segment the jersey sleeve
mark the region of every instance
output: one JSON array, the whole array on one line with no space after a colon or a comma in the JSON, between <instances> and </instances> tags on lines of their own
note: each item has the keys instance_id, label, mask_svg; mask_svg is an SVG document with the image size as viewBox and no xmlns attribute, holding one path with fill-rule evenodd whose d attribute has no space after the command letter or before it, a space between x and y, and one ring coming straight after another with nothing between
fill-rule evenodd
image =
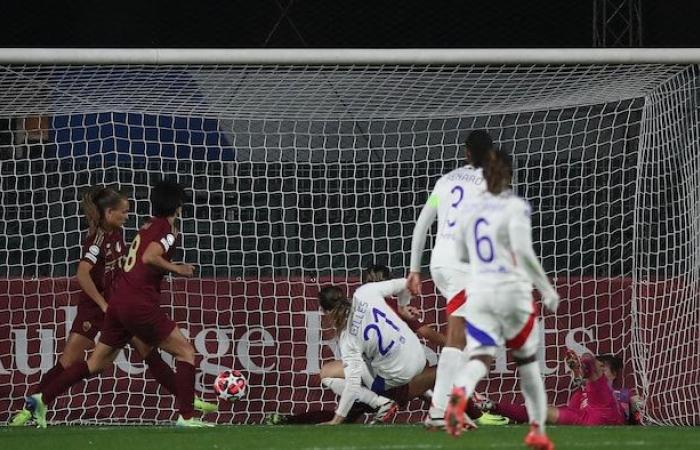
<instances>
[{"instance_id":1,"label":"jersey sleeve","mask_svg":"<svg viewBox=\"0 0 700 450\"><path fill-rule=\"evenodd\" d=\"M557 293L550 283L534 251L531 236L532 232L531 223L531 208L526 202L520 201L512 208L509 223L509 239L511 243L517 263L523 269L534 286L545 296L557 296Z\"/></svg>"},{"instance_id":2,"label":"jersey sleeve","mask_svg":"<svg viewBox=\"0 0 700 450\"><path fill-rule=\"evenodd\" d=\"M102 235L98 232L90 235L86 238L83 244L82 255L81 260L89 263L93 265L97 264L98 260L103 257L104 253L103 245L103 241Z\"/></svg>"},{"instance_id":3,"label":"jersey sleeve","mask_svg":"<svg viewBox=\"0 0 700 450\"><path fill-rule=\"evenodd\" d=\"M428 232L438 213L438 198L437 193L433 192L424 206L415 225L412 237L410 260L410 272L420 272L422 256L425 249L425 244Z\"/></svg>"},{"instance_id":4,"label":"jersey sleeve","mask_svg":"<svg viewBox=\"0 0 700 450\"><path fill-rule=\"evenodd\" d=\"M362 370L364 362L362 355L362 350L355 340L346 335L341 341L340 346L345 378L346 382L336 410L336 414L342 417L346 417L359 395L362 379Z\"/></svg>"},{"instance_id":5,"label":"jersey sleeve","mask_svg":"<svg viewBox=\"0 0 700 450\"><path fill-rule=\"evenodd\" d=\"M394 296L397 296L399 306L405 306L410 302L411 296L407 289L407 280L403 278L384 281L369 283L361 287L360 289L372 290L377 294L383 298Z\"/></svg>"},{"instance_id":6,"label":"jersey sleeve","mask_svg":"<svg viewBox=\"0 0 700 450\"><path fill-rule=\"evenodd\" d=\"M158 243L163 249L164 253L168 253L168 252L175 243L176 239L172 231L172 228L168 222L164 220L159 226L157 233L154 237L154 241Z\"/></svg>"}]
</instances>

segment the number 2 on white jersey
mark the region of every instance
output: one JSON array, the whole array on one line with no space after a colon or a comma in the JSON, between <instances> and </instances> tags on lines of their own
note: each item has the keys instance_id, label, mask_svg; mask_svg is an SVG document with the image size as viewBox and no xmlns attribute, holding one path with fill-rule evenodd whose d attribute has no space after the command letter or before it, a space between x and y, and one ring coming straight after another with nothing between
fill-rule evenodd
<instances>
[{"instance_id":1,"label":"number 2 on white jersey","mask_svg":"<svg viewBox=\"0 0 700 450\"><path fill-rule=\"evenodd\" d=\"M458 222L455 220L450 220L450 216L456 211L453 211L457 209L464 198L464 190L461 186L457 185L452 188L450 192L456 199L452 204L448 212L448 216L446 222L448 227L452 227Z\"/></svg>"}]
</instances>

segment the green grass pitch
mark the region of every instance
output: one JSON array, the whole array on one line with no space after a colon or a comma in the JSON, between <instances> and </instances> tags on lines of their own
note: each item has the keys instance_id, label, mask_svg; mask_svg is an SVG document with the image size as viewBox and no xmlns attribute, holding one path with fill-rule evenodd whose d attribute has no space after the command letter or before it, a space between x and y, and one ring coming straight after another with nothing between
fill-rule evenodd
<instances>
[{"instance_id":1,"label":"green grass pitch","mask_svg":"<svg viewBox=\"0 0 700 450\"><path fill-rule=\"evenodd\" d=\"M510 449L525 448L521 442L527 430L524 426L483 427L476 431L465 433L460 439L454 439L441 432L428 432L418 425L403 425L374 427L355 425L333 427L313 426L222 426L210 429L178 429L171 427L142 426L136 427L79 427L55 426L45 430L30 428L14 429L6 427L0 428L0 449L5 450L146 450L157 449L178 450L209 449L219 450L228 449L322 449L337 450L464 449ZM548 430L558 450L580 449L700 449L700 431L696 428L652 427L607 427L591 428L552 426Z\"/></svg>"}]
</instances>

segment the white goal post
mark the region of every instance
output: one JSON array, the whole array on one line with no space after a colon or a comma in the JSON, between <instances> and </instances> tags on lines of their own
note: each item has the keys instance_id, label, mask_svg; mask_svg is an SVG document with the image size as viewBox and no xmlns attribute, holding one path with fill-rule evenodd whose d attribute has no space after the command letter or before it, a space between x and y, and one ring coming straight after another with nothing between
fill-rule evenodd
<instances>
[{"instance_id":1,"label":"white goal post","mask_svg":"<svg viewBox=\"0 0 700 450\"><path fill-rule=\"evenodd\" d=\"M131 197L133 214L127 224L127 242L148 214L148 190L153 181L165 175L179 179L193 195L182 220L184 238L179 257L199 267L198 279L170 280L163 303L188 332L199 354L197 389L210 398L213 378L220 369L234 367L243 371L252 386L245 400L221 407L218 422L259 423L267 412L287 413L334 407L334 398L319 387L319 364L333 357L332 332L323 326L315 296L320 284L332 281L356 287L363 267L372 262L389 265L397 277L407 271L412 227L437 177L463 162L463 142L470 129L485 129L515 158L515 190L531 202L536 248L564 300L557 315L543 314L541 357L550 403L565 403L571 391L561 358L564 349L616 354L624 359L623 383L643 396L646 424L700 425L700 222L699 49L605 49L354 50L0 49L0 386L0 422L6 421L62 348L75 311L77 284L73 281L84 225L78 205L80 194L92 184L116 184ZM48 416L53 423L152 423L172 420L174 402L149 379L141 362L128 350L113 368L59 398ZM501 353L489 381L477 387L495 399L518 400L513 366ZM425 252L425 294L420 300L426 320L444 328L443 303L430 283ZM424 405L415 399L398 420L417 420L424 414Z\"/></svg>"}]
</instances>

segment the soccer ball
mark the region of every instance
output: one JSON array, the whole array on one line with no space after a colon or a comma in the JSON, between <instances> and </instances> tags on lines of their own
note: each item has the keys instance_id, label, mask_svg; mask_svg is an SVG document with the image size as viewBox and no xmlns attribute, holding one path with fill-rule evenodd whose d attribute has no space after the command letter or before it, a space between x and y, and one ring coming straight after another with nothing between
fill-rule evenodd
<instances>
[{"instance_id":1,"label":"soccer ball","mask_svg":"<svg viewBox=\"0 0 700 450\"><path fill-rule=\"evenodd\" d=\"M235 370L221 372L217 377L214 384L214 389L218 397L228 401L234 401L242 399L245 395L247 388L247 381L239 371Z\"/></svg>"}]
</instances>

